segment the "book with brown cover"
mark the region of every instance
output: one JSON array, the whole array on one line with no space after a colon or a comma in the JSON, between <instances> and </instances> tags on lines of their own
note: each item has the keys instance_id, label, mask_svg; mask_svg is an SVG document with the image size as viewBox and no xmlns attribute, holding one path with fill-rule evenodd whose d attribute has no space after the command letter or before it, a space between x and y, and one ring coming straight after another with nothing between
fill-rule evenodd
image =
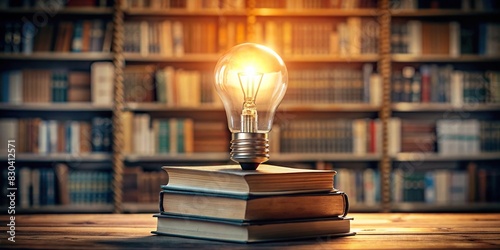
<instances>
[{"instance_id":1,"label":"book with brown cover","mask_svg":"<svg viewBox=\"0 0 500 250\"><path fill-rule=\"evenodd\" d=\"M191 216L217 219L242 221L269 220L301 219L308 218L340 216L346 216L349 208L348 198L345 193L335 190L328 192L321 192L301 194L293 194L262 196L242 195L232 195L216 193L197 192L170 190L166 184L160 194L160 213L165 214Z\"/></svg>"},{"instance_id":2,"label":"book with brown cover","mask_svg":"<svg viewBox=\"0 0 500 250\"><path fill-rule=\"evenodd\" d=\"M355 233L350 231L350 219L341 217L318 218L299 220L272 220L243 222L227 220L217 220L205 218L198 218L187 216L177 216L161 214L156 214L157 222L157 229L151 233L162 235L166 235L196 238L245 243L272 241L295 240L305 238L309 238L325 236L343 236L354 235Z\"/></svg>"},{"instance_id":3,"label":"book with brown cover","mask_svg":"<svg viewBox=\"0 0 500 250\"><path fill-rule=\"evenodd\" d=\"M165 166L161 168L168 173L168 189L201 192L212 192L237 195L262 195L304 193L312 192L329 191L333 190L333 178L336 173L334 170L314 170L283 167L265 164L261 164L257 170L242 171L239 165L194 166Z\"/></svg>"}]
</instances>

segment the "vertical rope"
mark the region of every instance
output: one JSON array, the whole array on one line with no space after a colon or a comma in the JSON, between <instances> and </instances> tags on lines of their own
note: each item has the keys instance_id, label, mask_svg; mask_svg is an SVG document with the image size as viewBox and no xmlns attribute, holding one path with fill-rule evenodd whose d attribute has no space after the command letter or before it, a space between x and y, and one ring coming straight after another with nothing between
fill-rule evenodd
<instances>
[{"instance_id":1,"label":"vertical rope","mask_svg":"<svg viewBox=\"0 0 500 250\"><path fill-rule=\"evenodd\" d=\"M113 23L113 62L115 70L114 87L113 125L113 184L112 182L113 195L114 213L122 213L122 192L123 170L124 166L123 159L123 144L124 140L123 127L123 114L124 102L123 79L123 72L124 62L123 51L124 29L123 11L121 7L121 0L115 0L114 8Z\"/></svg>"},{"instance_id":2,"label":"vertical rope","mask_svg":"<svg viewBox=\"0 0 500 250\"><path fill-rule=\"evenodd\" d=\"M248 0L246 9L247 11L247 39L245 39L249 42L256 42L255 39L255 26L256 22L255 5L255 1L257 0Z\"/></svg>"},{"instance_id":3,"label":"vertical rope","mask_svg":"<svg viewBox=\"0 0 500 250\"><path fill-rule=\"evenodd\" d=\"M378 68L382 78L383 94L382 106L379 115L382 122L382 156L379 167L381 175L381 192L382 211L389 212L391 199L391 185L390 181L391 169L391 160L388 154L388 124L391 114L390 100L391 84L391 70L390 25L391 19L389 5L389 0L379 0L379 23L380 27L379 44L379 54L380 58L378 64Z\"/></svg>"}]
</instances>

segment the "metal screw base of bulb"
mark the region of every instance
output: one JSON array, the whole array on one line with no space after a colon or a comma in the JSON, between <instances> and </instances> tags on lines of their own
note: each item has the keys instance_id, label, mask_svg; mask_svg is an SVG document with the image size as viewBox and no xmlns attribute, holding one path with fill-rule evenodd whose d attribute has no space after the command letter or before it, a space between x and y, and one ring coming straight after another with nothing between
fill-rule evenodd
<instances>
[{"instance_id":1,"label":"metal screw base of bulb","mask_svg":"<svg viewBox=\"0 0 500 250\"><path fill-rule=\"evenodd\" d=\"M243 170L256 170L260 164L269 160L269 141L267 133L254 133L241 132L237 133L232 133L231 148L230 158L234 161L240 164L240 165Z\"/></svg>"}]
</instances>

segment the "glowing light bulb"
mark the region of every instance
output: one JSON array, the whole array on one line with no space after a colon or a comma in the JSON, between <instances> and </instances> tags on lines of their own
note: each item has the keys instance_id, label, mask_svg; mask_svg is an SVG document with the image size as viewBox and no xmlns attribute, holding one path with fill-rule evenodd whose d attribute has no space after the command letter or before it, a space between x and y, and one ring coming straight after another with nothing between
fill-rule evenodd
<instances>
[{"instance_id":1,"label":"glowing light bulb","mask_svg":"<svg viewBox=\"0 0 500 250\"><path fill-rule=\"evenodd\" d=\"M231 159L239 164L244 170L254 170L262 163L269 159L269 147L268 134L272 127L274 115L285 94L288 82L288 75L286 66L280 56L272 50L262 45L251 43L245 43L233 47L220 58L215 69L215 86L225 108L228 122L228 127L232 133L231 150Z\"/></svg>"}]
</instances>

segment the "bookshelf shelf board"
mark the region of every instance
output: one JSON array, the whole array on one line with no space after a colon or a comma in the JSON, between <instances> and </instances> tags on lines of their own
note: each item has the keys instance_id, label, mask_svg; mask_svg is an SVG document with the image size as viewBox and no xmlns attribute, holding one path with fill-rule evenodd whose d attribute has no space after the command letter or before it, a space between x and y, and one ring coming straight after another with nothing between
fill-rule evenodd
<instances>
[{"instance_id":1,"label":"bookshelf shelf board","mask_svg":"<svg viewBox=\"0 0 500 250\"><path fill-rule=\"evenodd\" d=\"M216 17L223 16L240 16L244 17L246 14L246 10L215 9L201 9L191 10L179 8L178 9L172 8L174 9L159 9L137 8L125 9L123 13L127 16L136 17L164 16L191 16L195 17L202 16L212 16Z\"/></svg>"},{"instance_id":2,"label":"bookshelf shelf board","mask_svg":"<svg viewBox=\"0 0 500 250\"><path fill-rule=\"evenodd\" d=\"M409 10L394 10L394 9L390 11L393 17L441 17L445 16L456 17L482 16L489 15L499 15L500 13L499 11L484 11L470 10L448 9L431 9Z\"/></svg>"},{"instance_id":3,"label":"bookshelf shelf board","mask_svg":"<svg viewBox=\"0 0 500 250\"><path fill-rule=\"evenodd\" d=\"M16 15L20 15L40 13L47 14L48 11L53 12L57 15L76 15L87 16L92 15L96 16L105 15L113 15L113 8L107 7L80 7L58 8L51 8L47 9L41 8L30 8L14 7L10 7L7 9L0 9L0 14Z\"/></svg>"},{"instance_id":4,"label":"bookshelf shelf board","mask_svg":"<svg viewBox=\"0 0 500 250\"><path fill-rule=\"evenodd\" d=\"M323 9L295 9L297 10L290 9L268 8L259 8L255 9L255 16L278 16L282 17L291 16L308 17L312 16L317 17L340 17L363 16L377 16L379 12L375 9Z\"/></svg>"},{"instance_id":5,"label":"bookshelf shelf board","mask_svg":"<svg viewBox=\"0 0 500 250\"><path fill-rule=\"evenodd\" d=\"M397 154L394 158L395 161L417 161L421 162L430 161L463 161L484 160L500 160L500 152L489 152L470 155L462 155L464 154L456 155L442 155L438 153L417 153L414 152L410 153L401 153Z\"/></svg>"},{"instance_id":6,"label":"bookshelf shelf board","mask_svg":"<svg viewBox=\"0 0 500 250\"><path fill-rule=\"evenodd\" d=\"M500 103L484 104L474 104L459 106L455 106L451 104L447 103L396 103L392 105L392 111L397 112L438 112L455 111L459 110L462 112L478 112L482 111L485 112L496 111L500 111Z\"/></svg>"},{"instance_id":7,"label":"bookshelf shelf board","mask_svg":"<svg viewBox=\"0 0 500 250\"><path fill-rule=\"evenodd\" d=\"M275 162L309 162L326 161L349 162L354 162L379 161L381 158L381 156L374 154L370 154L358 155L347 153L270 153L270 161Z\"/></svg>"},{"instance_id":8,"label":"bookshelf shelf board","mask_svg":"<svg viewBox=\"0 0 500 250\"><path fill-rule=\"evenodd\" d=\"M111 111L112 107L108 105L95 105L91 103L76 103L78 102L73 103L69 102L70 103L34 103L12 104L0 104L0 110L9 111L28 111L51 112L63 111L66 112L98 112L98 111L102 112Z\"/></svg>"},{"instance_id":9,"label":"bookshelf shelf board","mask_svg":"<svg viewBox=\"0 0 500 250\"><path fill-rule=\"evenodd\" d=\"M129 213L151 213L158 212L159 208L159 204L157 203L137 203L127 202L123 204L123 211Z\"/></svg>"},{"instance_id":10,"label":"bookshelf shelf board","mask_svg":"<svg viewBox=\"0 0 500 250\"><path fill-rule=\"evenodd\" d=\"M367 54L355 55L345 56L335 55L297 55L283 56L283 60L287 63L292 63L325 62L343 62L347 63L352 62L376 62L379 58L379 56L375 54Z\"/></svg>"},{"instance_id":11,"label":"bookshelf shelf board","mask_svg":"<svg viewBox=\"0 0 500 250\"><path fill-rule=\"evenodd\" d=\"M71 204L69 205L49 205L36 207L26 208L16 208L16 212L20 214L34 214L41 213L45 214L54 213L110 213L113 211L113 205L109 204L93 204L83 205Z\"/></svg>"},{"instance_id":12,"label":"bookshelf shelf board","mask_svg":"<svg viewBox=\"0 0 500 250\"><path fill-rule=\"evenodd\" d=\"M219 59L220 55L216 54L187 54L183 56L179 57L169 56L158 55L152 54L144 56L140 54L136 53L124 53L125 60L128 62L170 62L174 63L187 62L211 62L215 63Z\"/></svg>"},{"instance_id":13,"label":"bookshelf shelf board","mask_svg":"<svg viewBox=\"0 0 500 250\"><path fill-rule=\"evenodd\" d=\"M124 160L128 162L188 162L199 162L222 161L229 161L229 153L187 153L185 154L163 154L147 155L127 154Z\"/></svg>"},{"instance_id":14,"label":"bookshelf shelf board","mask_svg":"<svg viewBox=\"0 0 500 250\"><path fill-rule=\"evenodd\" d=\"M12 53L13 54L0 54L0 60L17 60L30 61L34 60L41 61L41 60L46 61L97 61L112 60L112 56L111 53L99 52L83 52L81 53L77 52L73 53L69 52L35 52L31 54L24 54L20 53L16 54Z\"/></svg>"},{"instance_id":15,"label":"bookshelf shelf board","mask_svg":"<svg viewBox=\"0 0 500 250\"><path fill-rule=\"evenodd\" d=\"M129 103L125 105L125 110L131 111L150 112L156 112L160 111L171 112L214 112L212 111L220 112L224 111L223 106L207 105L202 105L198 107L177 107L169 106L163 103Z\"/></svg>"},{"instance_id":16,"label":"bookshelf shelf board","mask_svg":"<svg viewBox=\"0 0 500 250\"><path fill-rule=\"evenodd\" d=\"M424 212L446 212L444 211L453 212L467 212L490 211L500 211L500 203L496 202L488 203L485 202L459 203L436 204L420 202L404 202L402 203L392 204L392 208L391 211L396 212L417 212L415 211Z\"/></svg>"},{"instance_id":17,"label":"bookshelf shelf board","mask_svg":"<svg viewBox=\"0 0 500 250\"><path fill-rule=\"evenodd\" d=\"M279 110L283 111L292 112L304 112L308 111L313 112L378 112L380 109L380 107L375 105L364 103L346 103L344 104L280 104Z\"/></svg>"},{"instance_id":18,"label":"bookshelf shelf board","mask_svg":"<svg viewBox=\"0 0 500 250\"><path fill-rule=\"evenodd\" d=\"M440 62L447 63L445 62L454 63L464 63L485 62L496 62L500 61L500 56L474 55L463 55L456 57L452 57L448 55L422 55L400 54L392 54L392 62L405 63L423 62L421 63L429 62Z\"/></svg>"},{"instance_id":19,"label":"bookshelf shelf board","mask_svg":"<svg viewBox=\"0 0 500 250\"><path fill-rule=\"evenodd\" d=\"M83 153L79 154L61 153L40 154L30 153L16 153L16 161L29 162L89 162L111 162L113 156L109 153ZM5 157L1 159L6 159Z\"/></svg>"}]
</instances>

